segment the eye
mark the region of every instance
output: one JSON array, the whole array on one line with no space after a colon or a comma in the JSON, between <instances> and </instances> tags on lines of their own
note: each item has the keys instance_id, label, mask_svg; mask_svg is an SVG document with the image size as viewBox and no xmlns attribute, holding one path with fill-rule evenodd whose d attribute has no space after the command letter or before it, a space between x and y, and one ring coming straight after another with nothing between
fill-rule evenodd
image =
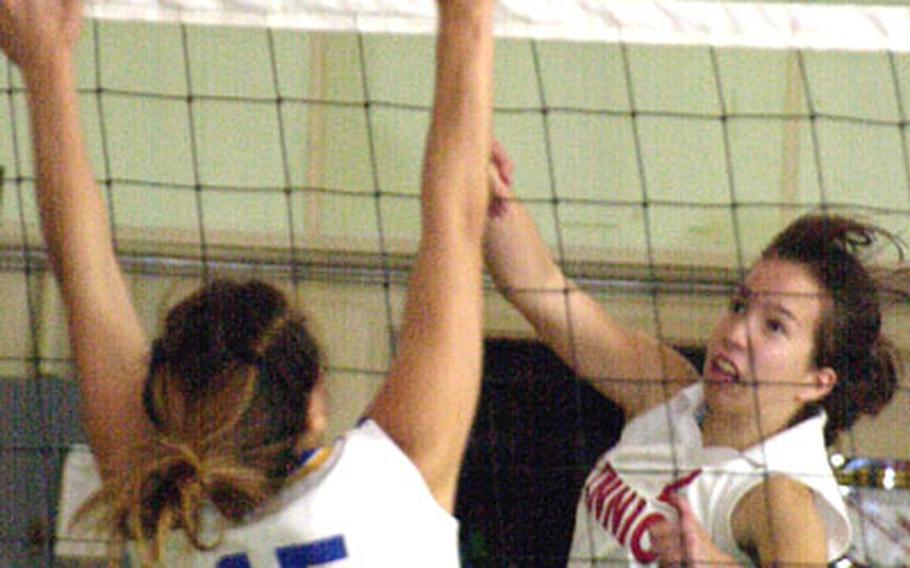
<instances>
[{"instance_id":1,"label":"eye","mask_svg":"<svg viewBox=\"0 0 910 568\"><path fill-rule=\"evenodd\" d=\"M782 321L776 318L769 318L766 322L766 326L769 331L776 334L786 334L786 329Z\"/></svg>"},{"instance_id":2,"label":"eye","mask_svg":"<svg viewBox=\"0 0 910 568\"><path fill-rule=\"evenodd\" d=\"M733 297L730 302L729 309L731 313L740 315L745 313L747 309L747 303L744 298L740 297Z\"/></svg>"}]
</instances>

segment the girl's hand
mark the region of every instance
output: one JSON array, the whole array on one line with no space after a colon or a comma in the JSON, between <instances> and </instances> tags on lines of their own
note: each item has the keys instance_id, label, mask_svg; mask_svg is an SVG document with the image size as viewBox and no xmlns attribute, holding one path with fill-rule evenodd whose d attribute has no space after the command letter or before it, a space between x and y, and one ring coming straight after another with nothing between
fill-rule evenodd
<instances>
[{"instance_id":1,"label":"girl's hand","mask_svg":"<svg viewBox=\"0 0 910 568\"><path fill-rule=\"evenodd\" d=\"M25 73L63 61L70 56L81 32L82 18L82 0L0 0L0 47L10 60L19 65Z\"/></svg>"},{"instance_id":2,"label":"girl's hand","mask_svg":"<svg viewBox=\"0 0 910 568\"><path fill-rule=\"evenodd\" d=\"M510 201L515 198L512 189L514 180L513 176L514 164L501 143L494 139L492 145L492 149L489 168L489 188L490 192L489 213L490 218L497 218L504 215Z\"/></svg>"},{"instance_id":3,"label":"girl's hand","mask_svg":"<svg viewBox=\"0 0 910 568\"><path fill-rule=\"evenodd\" d=\"M677 511L678 519L665 521L654 525L650 530L652 550L657 553L660 566L685 566L693 568L705 568L736 564L735 560L718 549L711 540L710 536L695 515L688 501L675 493L670 493L668 501Z\"/></svg>"}]
</instances>

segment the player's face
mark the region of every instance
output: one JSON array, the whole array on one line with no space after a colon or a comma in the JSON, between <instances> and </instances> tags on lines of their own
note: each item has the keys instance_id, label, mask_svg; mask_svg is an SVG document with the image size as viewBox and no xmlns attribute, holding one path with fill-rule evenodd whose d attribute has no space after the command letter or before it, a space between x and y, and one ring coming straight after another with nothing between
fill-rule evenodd
<instances>
[{"instance_id":1,"label":"player's face","mask_svg":"<svg viewBox=\"0 0 910 568\"><path fill-rule=\"evenodd\" d=\"M726 410L753 414L771 409L793 414L805 403L823 396L819 381L829 379L816 369L813 360L816 330L829 301L816 280L806 268L799 264L777 259L766 259L756 265L732 299L726 312L713 330L708 346L704 372L706 401L713 407L723 406Z\"/></svg>"}]
</instances>

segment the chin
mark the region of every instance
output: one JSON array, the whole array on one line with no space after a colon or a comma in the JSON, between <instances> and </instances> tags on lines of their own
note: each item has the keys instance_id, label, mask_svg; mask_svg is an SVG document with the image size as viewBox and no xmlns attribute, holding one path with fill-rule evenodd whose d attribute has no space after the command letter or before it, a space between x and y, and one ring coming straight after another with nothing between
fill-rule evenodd
<instances>
[{"instance_id":1,"label":"chin","mask_svg":"<svg viewBox=\"0 0 910 568\"><path fill-rule=\"evenodd\" d=\"M705 402L714 408L720 408L732 410L736 408L752 405L754 405L754 400L752 391L747 384L739 382L722 381L705 378L703 381Z\"/></svg>"}]
</instances>

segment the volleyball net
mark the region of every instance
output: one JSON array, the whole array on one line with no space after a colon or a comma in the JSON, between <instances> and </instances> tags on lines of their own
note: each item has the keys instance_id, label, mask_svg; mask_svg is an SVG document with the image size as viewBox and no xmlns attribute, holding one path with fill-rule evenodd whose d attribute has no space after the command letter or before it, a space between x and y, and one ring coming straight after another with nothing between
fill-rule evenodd
<instances>
[{"instance_id":1,"label":"volleyball net","mask_svg":"<svg viewBox=\"0 0 910 568\"><path fill-rule=\"evenodd\" d=\"M862 215L906 238L910 224L910 139L907 132L910 90L910 9L898 5L566 0L500 0L496 15L497 44L495 130L516 163L516 196L528 207L562 267L623 321L680 346L702 345L730 291L772 235L801 213L822 209ZM107 200L115 242L145 324L153 330L166 306L213 274L259 276L282 284L312 314L328 350L336 432L353 422L383 378L392 351L407 277L419 233L419 174L432 94L434 3L428 0L294 1L92 1L77 63L84 129L99 184ZM26 520L2 524L0 536L15 561L35 553L50 558L57 480L19 481L14 471L58 471L62 453L77 436L71 365L59 299L47 269L35 204L24 90L16 69L0 58L0 288L0 378L12 407L0 436L7 516ZM879 420L860 422L835 448L845 456L899 462L910 458L910 397L905 378L895 400ZM487 319L491 334L526 337L530 329L490 290ZM907 307L897 305L886 321L887 330L905 352L910 346ZM30 515L11 516L27 505Z\"/></svg>"}]
</instances>

